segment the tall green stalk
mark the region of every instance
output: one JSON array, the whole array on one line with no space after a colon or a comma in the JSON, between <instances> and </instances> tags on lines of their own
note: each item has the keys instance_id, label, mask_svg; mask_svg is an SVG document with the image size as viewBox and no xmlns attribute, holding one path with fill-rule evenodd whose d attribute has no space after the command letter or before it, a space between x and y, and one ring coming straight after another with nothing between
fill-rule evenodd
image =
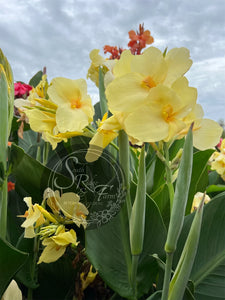
<instances>
[{"instance_id":1,"label":"tall green stalk","mask_svg":"<svg viewBox=\"0 0 225 300\"><path fill-rule=\"evenodd\" d=\"M134 290L135 296L137 295L137 284L136 279L138 266L139 258L143 250L144 235L145 227L146 200L146 179L145 156L145 144L141 150L140 158L139 161L138 180L136 194L131 213L130 220L129 225L130 223L130 240L131 246L132 262L131 283Z\"/></svg>"},{"instance_id":2,"label":"tall green stalk","mask_svg":"<svg viewBox=\"0 0 225 300\"><path fill-rule=\"evenodd\" d=\"M0 174L1 178L0 197L0 236L2 239L6 239L7 227L7 174L7 154L8 132L8 86L6 77L2 70L0 70L0 117L1 121L0 132L0 169L1 167Z\"/></svg>"}]
</instances>

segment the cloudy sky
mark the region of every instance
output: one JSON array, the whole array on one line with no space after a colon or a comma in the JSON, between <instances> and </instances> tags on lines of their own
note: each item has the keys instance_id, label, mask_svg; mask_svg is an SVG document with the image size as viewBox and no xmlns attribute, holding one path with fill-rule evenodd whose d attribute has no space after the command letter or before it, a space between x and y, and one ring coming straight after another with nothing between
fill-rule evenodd
<instances>
[{"instance_id":1,"label":"cloudy sky","mask_svg":"<svg viewBox=\"0 0 225 300\"><path fill-rule=\"evenodd\" d=\"M128 41L128 31L132 29L137 30L140 23L144 23L146 29L150 30L155 40L154 45L163 51L167 46L169 50L174 47L187 47L190 51L193 65L187 75L191 86L198 88L198 101L204 108L205 116L216 120L225 119L225 96L224 92L225 76L225 0L125 0L119 1L101 0L0 0L0 47L10 62L14 73L14 79L26 82L38 71L46 65L49 82L53 77L61 76L74 79L85 78L90 64L89 54L92 49L96 48L100 49L103 56L103 46L107 44L120 46L126 48ZM88 81L88 91L96 102L98 90L92 82Z\"/></svg>"}]
</instances>

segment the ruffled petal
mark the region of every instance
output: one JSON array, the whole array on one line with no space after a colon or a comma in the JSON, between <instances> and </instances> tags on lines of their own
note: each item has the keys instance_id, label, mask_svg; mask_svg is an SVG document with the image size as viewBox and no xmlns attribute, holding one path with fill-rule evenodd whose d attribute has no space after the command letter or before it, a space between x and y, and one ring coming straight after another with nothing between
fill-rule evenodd
<instances>
[{"instance_id":1,"label":"ruffled petal","mask_svg":"<svg viewBox=\"0 0 225 300\"><path fill-rule=\"evenodd\" d=\"M180 48L174 48L169 51L166 55L165 60L167 64L168 68L168 70L166 78L164 82L165 85L171 86L171 84L181 76L182 76L188 71L192 64L192 60L188 57L190 57L189 49L182 47Z\"/></svg>"},{"instance_id":2,"label":"ruffled petal","mask_svg":"<svg viewBox=\"0 0 225 300\"><path fill-rule=\"evenodd\" d=\"M53 79L49 88L48 89L48 94L52 102L56 103L57 105L61 105L65 103L71 103L72 100L81 99L86 97L87 93L87 85L85 80L84 79L80 79L74 80L66 78L60 77L58 77Z\"/></svg>"},{"instance_id":3,"label":"ruffled petal","mask_svg":"<svg viewBox=\"0 0 225 300\"><path fill-rule=\"evenodd\" d=\"M142 82L144 77L139 74L135 73L129 73L112 81L106 88L106 95L108 102L109 110L113 113L118 112L116 111L123 112L127 112L132 111L143 104L150 90L142 86Z\"/></svg>"},{"instance_id":4,"label":"ruffled petal","mask_svg":"<svg viewBox=\"0 0 225 300\"><path fill-rule=\"evenodd\" d=\"M210 148L214 148L218 143L222 134L223 130L221 126L216 122L212 120L208 119L202 119L202 120L199 127L196 131L194 126L193 137L193 143L196 148L200 150L205 150Z\"/></svg>"},{"instance_id":5,"label":"ruffled petal","mask_svg":"<svg viewBox=\"0 0 225 300\"><path fill-rule=\"evenodd\" d=\"M141 74L144 76L151 76L153 79L156 85L160 83L165 79L167 72L167 65L160 50L154 47L149 47L144 51L142 55L136 55L134 58L132 62L131 70L132 72L136 72Z\"/></svg>"},{"instance_id":6,"label":"ruffled petal","mask_svg":"<svg viewBox=\"0 0 225 300\"><path fill-rule=\"evenodd\" d=\"M154 142L162 140L168 136L169 128L168 124L164 120L162 116L161 107L156 105L149 106L143 106L134 112L130 114L126 119L124 123L127 134L140 141L141 142Z\"/></svg>"}]
</instances>

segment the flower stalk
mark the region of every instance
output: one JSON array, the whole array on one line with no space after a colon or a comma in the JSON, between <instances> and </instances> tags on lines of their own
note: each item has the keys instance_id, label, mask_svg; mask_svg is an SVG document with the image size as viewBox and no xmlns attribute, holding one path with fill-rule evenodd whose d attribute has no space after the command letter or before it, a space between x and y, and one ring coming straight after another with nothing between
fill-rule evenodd
<instances>
[{"instance_id":1,"label":"flower stalk","mask_svg":"<svg viewBox=\"0 0 225 300\"><path fill-rule=\"evenodd\" d=\"M167 238L165 246L165 249L167 256L165 273L164 282L162 296L162 300L167 300L168 298L170 280L172 269L173 254L175 251L177 246L177 242L183 225L185 213L186 205L188 197L189 188L191 180L192 169L193 155L193 146L192 125L186 138L182 155L178 176L176 186L173 202L170 221L169 226Z\"/></svg>"},{"instance_id":2,"label":"flower stalk","mask_svg":"<svg viewBox=\"0 0 225 300\"><path fill-rule=\"evenodd\" d=\"M146 181L145 158L145 144L141 150L140 158L139 162L138 181L135 200L132 209L130 219L130 239L132 259L132 264L131 283L136 295L136 279L139 257L142 254L144 238L145 224L146 198Z\"/></svg>"}]
</instances>

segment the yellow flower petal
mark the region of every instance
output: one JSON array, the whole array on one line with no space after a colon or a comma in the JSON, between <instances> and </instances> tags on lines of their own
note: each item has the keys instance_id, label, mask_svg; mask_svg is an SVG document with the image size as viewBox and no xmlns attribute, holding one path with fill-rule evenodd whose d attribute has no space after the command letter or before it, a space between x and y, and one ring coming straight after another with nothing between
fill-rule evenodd
<instances>
[{"instance_id":1,"label":"yellow flower petal","mask_svg":"<svg viewBox=\"0 0 225 300\"><path fill-rule=\"evenodd\" d=\"M168 68L168 70L166 78L164 82L165 85L171 86L171 84L181 76L182 76L188 71L192 64L192 60L188 57L190 57L189 49L183 47L181 48L174 48L169 51L166 55L165 60L167 64Z\"/></svg>"},{"instance_id":2,"label":"yellow flower petal","mask_svg":"<svg viewBox=\"0 0 225 300\"><path fill-rule=\"evenodd\" d=\"M48 244L44 249L39 259L38 264L43 263L41 262L49 263L53 262L57 260L64 254L66 250L66 246L60 246L55 243L51 238L48 238L43 241L48 240Z\"/></svg>"},{"instance_id":3,"label":"yellow flower petal","mask_svg":"<svg viewBox=\"0 0 225 300\"><path fill-rule=\"evenodd\" d=\"M64 105L59 107L56 113L56 118L57 126L60 132L64 133L68 131L70 132L72 131L76 131L81 133L82 135L82 131L89 123L89 119L88 117L83 110L79 109L74 109L72 110L70 106L66 105Z\"/></svg>"},{"instance_id":4,"label":"yellow flower petal","mask_svg":"<svg viewBox=\"0 0 225 300\"><path fill-rule=\"evenodd\" d=\"M51 100L52 101L58 105L62 105L63 104L68 103L70 104L72 100L86 98L87 94L87 85L85 80L84 79L80 79L74 80L62 77L58 77L53 79L49 88L48 89L48 94Z\"/></svg>"},{"instance_id":5,"label":"yellow flower petal","mask_svg":"<svg viewBox=\"0 0 225 300\"><path fill-rule=\"evenodd\" d=\"M131 68L131 72L136 72L141 74L145 76L146 77L151 76L154 81L156 85L164 81L165 78L167 73L167 65L160 50L154 47L149 47L144 51L142 55L136 55L133 60L132 63Z\"/></svg>"},{"instance_id":6,"label":"yellow flower petal","mask_svg":"<svg viewBox=\"0 0 225 300\"><path fill-rule=\"evenodd\" d=\"M43 132L45 131L52 132L54 128L56 125L55 115L52 115L48 113L42 111L38 109L33 109L29 110L24 111L29 119L29 122L32 130L36 132Z\"/></svg>"},{"instance_id":7,"label":"yellow flower petal","mask_svg":"<svg viewBox=\"0 0 225 300\"><path fill-rule=\"evenodd\" d=\"M145 78L143 75L136 73L129 73L112 81L106 88L106 98L107 96L109 110L113 113L120 112L128 112L132 111L138 107L136 106L141 106L144 102L149 93L149 89L144 87L143 83L142 83Z\"/></svg>"},{"instance_id":8,"label":"yellow flower petal","mask_svg":"<svg viewBox=\"0 0 225 300\"><path fill-rule=\"evenodd\" d=\"M127 134L138 140L142 142L153 142L161 140L167 137L169 132L169 127L168 123L163 120L162 114L161 107L153 106L143 106L132 113L126 118L125 123L125 129Z\"/></svg>"},{"instance_id":9,"label":"yellow flower petal","mask_svg":"<svg viewBox=\"0 0 225 300\"><path fill-rule=\"evenodd\" d=\"M201 150L205 150L211 148L213 148L218 144L223 131L222 127L216 122L212 120L208 119L203 119L200 121L196 122L196 124L194 124L193 139L193 144L197 149ZM196 130L195 128L196 125Z\"/></svg>"},{"instance_id":10,"label":"yellow flower petal","mask_svg":"<svg viewBox=\"0 0 225 300\"><path fill-rule=\"evenodd\" d=\"M58 245L61 246L68 246L69 244L73 244L77 245L77 237L76 233L72 228L71 230L67 232L60 233L57 235L50 238Z\"/></svg>"}]
</instances>

